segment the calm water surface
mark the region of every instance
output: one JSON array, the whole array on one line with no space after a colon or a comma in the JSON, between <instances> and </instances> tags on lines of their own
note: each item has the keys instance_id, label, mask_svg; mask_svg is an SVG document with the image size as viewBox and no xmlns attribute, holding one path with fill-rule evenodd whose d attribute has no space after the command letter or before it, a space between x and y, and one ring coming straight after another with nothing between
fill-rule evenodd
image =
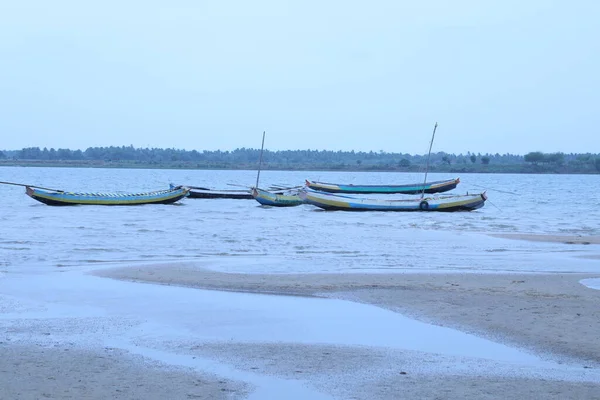
<instances>
[{"instance_id":1,"label":"calm water surface","mask_svg":"<svg viewBox=\"0 0 600 400\"><path fill-rule=\"evenodd\" d=\"M185 199L174 205L150 205L129 207L84 206L52 207L39 203L25 195L23 187L0 185L3 201L0 217L0 271L39 268L72 268L93 263L151 263L169 261L191 261L216 270L231 271L288 273L295 272L456 270L473 271L577 271L596 272L600 270L598 245L569 245L561 243L538 243L489 237L488 233L531 233L569 235L600 235L600 195L598 175L535 175L465 174L454 193L479 192L487 189L489 199L484 208L473 212L439 213L325 212L308 205L291 208L264 208L253 200L217 200ZM167 188L170 183L235 190L235 185L251 186L256 180L256 171L231 171L2 167L0 171L0 180L24 183L71 191L137 192ZM423 174L386 173L262 171L261 186L272 184L300 185L307 179L330 182L375 184L379 183L396 184L421 182ZM428 180L455 178L447 174L430 174Z\"/></svg>"}]
</instances>

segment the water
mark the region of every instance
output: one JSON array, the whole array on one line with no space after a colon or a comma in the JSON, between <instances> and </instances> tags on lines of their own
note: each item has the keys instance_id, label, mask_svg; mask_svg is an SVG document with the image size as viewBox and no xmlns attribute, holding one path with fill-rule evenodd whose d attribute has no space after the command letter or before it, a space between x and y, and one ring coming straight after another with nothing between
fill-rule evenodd
<instances>
[{"instance_id":1,"label":"water","mask_svg":"<svg viewBox=\"0 0 600 400\"><path fill-rule=\"evenodd\" d=\"M592 288L590 289L600 290L600 278L591 278L589 279L584 279L580 281L580 283L587 287Z\"/></svg>"},{"instance_id":2,"label":"water","mask_svg":"<svg viewBox=\"0 0 600 400\"><path fill-rule=\"evenodd\" d=\"M485 359L525 365L554 366L531 354L463 332L414 320L383 308L341 300L287 296L267 296L248 293L223 292L158 285L142 285L90 276L74 271L60 274L28 275L14 277L2 293L17 299L25 298L45 305L45 311L28 312L26 317L35 319L54 318L78 318L101 319L109 316L122 323L101 330L111 331L120 343L152 338L162 342L165 338L209 342L229 341L237 343L266 343L270 342L320 344L395 348L450 356ZM98 326L82 327L80 341L92 340ZM24 317L22 313L0 314L0 322ZM64 334L65 329L56 328L51 341ZM133 329L122 322L134 320Z\"/></svg>"},{"instance_id":3,"label":"water","mask_svg":"<svg viewBox=\"0 0 600 400\"><path fill-rule=\"evenodd\" d=\"M588 190L599 186L600 175L538 175L468 174L460 176L461 182L454 193L481 192L487 188L489 200L483 209L468 213L365 213L325 212L308 205L290 208L264 208L252 200L216 200L186 199L175 205L150 205L131 207L82 206L70 207L52 207L39 203L25 195L23 187L0 185L3 201L0 217L0 270L19 270L35 268L68 268L97 263L133 264L172 261L192 261L212 269L226 271L288 273L292 272L439 271L529 271L598 272L599 246L533 242L493 238L489 233L531 233L561 235L600 235L600 192ZM167 188L170 183L233 189L238 185L251 186L256 180L256 171L230 171L4 167L0 171L0 180L30 184L72 191L137 192ZM262 171L260 185L279 184L300 185L307 179L329 182L375 184L380 183L396 184L421 182L423 174L283 171ZM448 174L429 174L428 181L457 177Z\"/></svg>"}]
</instances>

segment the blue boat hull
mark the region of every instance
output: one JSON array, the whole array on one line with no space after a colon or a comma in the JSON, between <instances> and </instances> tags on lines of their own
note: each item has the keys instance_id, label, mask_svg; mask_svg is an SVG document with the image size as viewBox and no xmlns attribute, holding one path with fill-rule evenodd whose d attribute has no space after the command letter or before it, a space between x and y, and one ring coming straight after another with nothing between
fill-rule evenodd
<instances>
[{"instance_id":1,"label":"blue boat hull","mask_svg":"<svg viewBox=\"0 0 600 400\"><path fill-rule=\"evenodd\" d=\"M75 192L53 191L39 189L27 186L26 189L26 194L38 201L47 205L54 206L85 205L104 205L115 206L132 205L155 204L172 204L182 199L188 195L190 189L183 187L178 187L166 190L142 193L129 194L111 193L87 193Z\"/></svg>"}]
</instances>

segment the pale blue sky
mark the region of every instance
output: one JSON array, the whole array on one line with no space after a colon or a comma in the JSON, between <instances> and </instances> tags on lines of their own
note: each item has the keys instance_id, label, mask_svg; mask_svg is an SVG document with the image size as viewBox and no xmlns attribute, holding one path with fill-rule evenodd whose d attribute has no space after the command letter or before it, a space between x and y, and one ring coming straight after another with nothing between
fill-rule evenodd
<instances>
[{"instance_id":1,"label":"pale blue sky","mask_svg":"<svg viewBox=\"0 0 600 400\"><path fill-rule=\"evenodd\" d=\"M272 149L384 150L389 152L426 153L435 120L440 123L433 151L525 154L530 151L600 152L599 124L600 120L600 1L505 0L353 1L151 1L43 1L19 0L0 4L0 149L13 150L31 146L78 149L94 146L126 145L187 149L230 150L239 147L259 147L263 130L267 130L266 147Z\"/></svg>"}]
</instances>

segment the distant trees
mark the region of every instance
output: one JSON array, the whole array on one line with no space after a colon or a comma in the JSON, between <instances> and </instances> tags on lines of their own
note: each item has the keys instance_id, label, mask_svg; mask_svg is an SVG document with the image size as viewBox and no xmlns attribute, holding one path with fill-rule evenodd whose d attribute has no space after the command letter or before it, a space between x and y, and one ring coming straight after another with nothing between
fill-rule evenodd
<instances>
[{"instance_id":1,"label":"distant trees","mask_svg":"<svg viewBox=\"0 0 600 400\"><path fill-rule=\"evenodd\" d=\"M406 168L410 167L411 163L409 159L404 158L400 160L398 164L401 167Z\"/></svg>"},{"instance_id":2,"label":"distant trees","mask_svg":"<svg viewBox=\"0 0 600 400\"><path fill-rule=\"evenodd\" d=\"M540 152L530 152L524 156L524 160L531 163L536 164L540 163L544 161L545 157L544 153Z\"/></svg>"},{"instance_id":3,"label":"distant trees","mask_svg":"<svg viewBox=\"0 0 600 400\"><path fill-rule=\"evenodd\" d=\"M43 159L41 150L37 147L32 147L34 148L23 148L20 152L18 156L18 158L25 159Z\"/></svg>"},{"instance_id":4,"label":"distant trees","mask_svg":"<svg viewBox=\"0 0 600 400\"><path fill-rule=\"evenodd\" d=\"M585 154L577 155L575 160L579 163L584 164L592 161L592 155L588 153L589 154Z\"/></svg>"},{"instance_id":5,"label":"distant trees","mask_svg":"<svg viewBox=\"0 0 600 400\"><path fill-rule=\"evenodd\" d=\"M37 165L47 162L52 165L62 162L70 165L85 164L118 166L152 166L174 168L230 168L251 169L257 167L261 149L239 148L231 151L185 150L170 148L135 148L131 146L90 147L84 151L78 150L30 147L19 150L0 150L0 159L5 166L9 162L33 161ZM574 154L531 152L525 155L477 153L455 154L437 152L430 155L429 170L441 172L539 172L595 173L600 172L600 154ZM263 158L263 168L286 169L385 170L418 171L427 164L428 154L414 155L403 153L389 153L382 151L336 151L308 149L304 150L264 151Z\"/></svg>"},{"instance_id":6,"label":"distant trees","mask_svg":"<svg viewBox=\"0 0 600 400\"><path fill-rule=\"evenodd\" d=\"M530 152L524 156L524 160L533 164L548 163L561 165L565 162L565 157L564 153L555 153L547 154L540 152Z\"/></svg>"}]
</instances>

